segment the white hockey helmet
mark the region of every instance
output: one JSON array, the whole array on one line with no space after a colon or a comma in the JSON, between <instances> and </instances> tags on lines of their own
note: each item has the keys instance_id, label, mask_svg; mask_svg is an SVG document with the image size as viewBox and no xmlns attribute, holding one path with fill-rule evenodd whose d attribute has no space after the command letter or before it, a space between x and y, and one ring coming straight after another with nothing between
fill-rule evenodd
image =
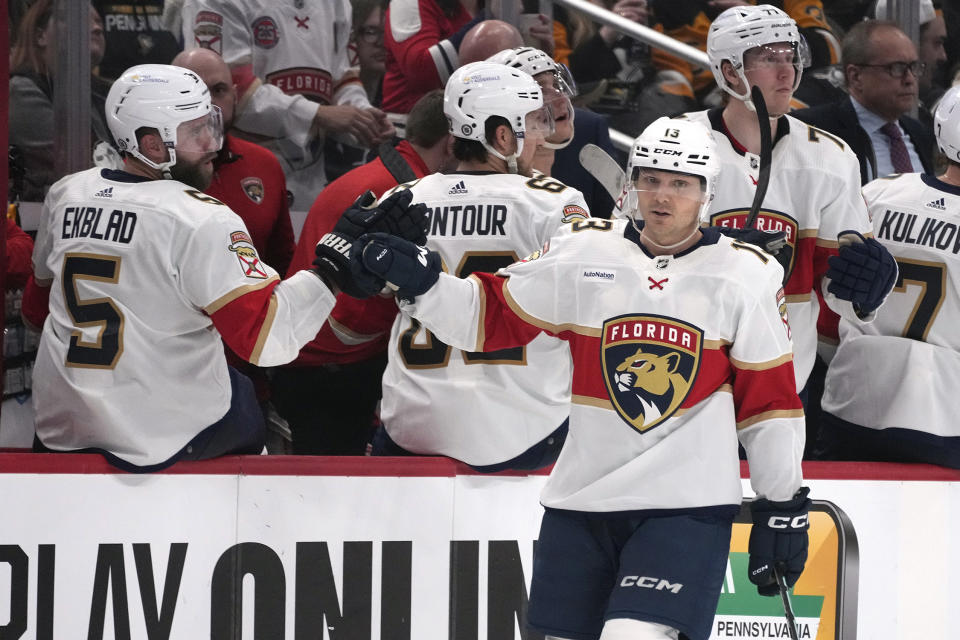
<instances>
[{"instance_id":1,"label":"white hockey helmet","mask_svg":"<svg viewBox=\"0 0 960 640\"><path fill-rule=\"evenodd\" d=\"M527 115L537 111L536 124L545 128L544 135L552 134L552 118L544 107L541 88L529 74L502 64L480 61L462 66L453 73L446 84L444 95L444 112L449 121L451 133L454 137L481 142L488 152L508 162L511 172L516 173L516 158L521 152L527 129ZM507 120L517 140L517 151L508 157L496 151L486 139L485 128L486 120L492 116L500 116Z\"/></svg>"},{"instance_id":2,"label":"white hockey helmet","mask_svg":"<svg viewBox=\"0 0 960 640\"><path fill-rule=\"evenodd\" d=\"M788 43L794 48L794 91L799 85L803 70L811 61L809 49L794 20L782 10L769 4L731 7L721 13L711 24L707 39L707 51L712 71L718 85L732 96L747 103L751 109L750 86L744 71L744 54L751 49L777 43ZM737 93L727 82L722 72L723 60L729 61L746 88L744 93Z\"/></svg>"},{"instance_id":3,"label":"white hockey helmet","mask_svg":"<svg viewBox=\"0 0 960 640\"><path fill-rule=\"evenodd\" d=\"M486 62L495 62L525 72L536 80L538 75L542 73L550 73L553 78L553 87L549 90L543 89L544 102L549 105L555 105L555 100L566 100L565 104L572 126L575 113L572 104L572 100L577 94L576 84L568 68L564 65L556 63L548 54L539 49L525 46L501 51L488 58ZM553 149L562 149L569 145L573 138L572 133L569 138L560 142L544 142L544 146ZM557 115L556 108L553 115Z\"/></svg>"},{"instance_id":4,"label":"white hockey helmet","mask_svg":"<svg viewBox=\"0 0 960 640\"><path fill-rule=\"evenodd\" d=\"M960 163L960 86L953 86L941 98L936 108L934 116L934 130L939 148L947 157L952 162Z\"/></svg>"},{"instance_id":5,"label":"white hockey helmet","mask_svg":"<svg viewBox=\"0 0 960 640\"><path fill-rule=\"evenodd\" d=\"M720 163L717 155L716 144L711 131L702 124L691 120L660 117L646 128L634 141L627 164L626 179L628 183L628 196L624 211L636 220L638 205L635 186L642 169L654 169L698 176L702 179L701 207L699 213L700 221L704 220L714 195L720 170Z\"/></svg>"},{"instance_id":6,"label":"white hockey helmet","mask_svg":"<svg viewBox=\"0 0 960 640\"><path fill-rule=\"evenodd\" d=\"M165 172L176 163L176 149L178 141L178 129L183 125L180 148L185 151L206 152L219 150L222 144L223 132L219 109L212 104L207 86L195 73L187 69L170 65L146 64L128 68L112 85L105 102L105 113L108 126L120 150L130 154L152 167ZM136 134L137 130L144 127L156 129L168 150L169 160L159 163L153 162L140 152Z\"/></svg>"}]
</instances>

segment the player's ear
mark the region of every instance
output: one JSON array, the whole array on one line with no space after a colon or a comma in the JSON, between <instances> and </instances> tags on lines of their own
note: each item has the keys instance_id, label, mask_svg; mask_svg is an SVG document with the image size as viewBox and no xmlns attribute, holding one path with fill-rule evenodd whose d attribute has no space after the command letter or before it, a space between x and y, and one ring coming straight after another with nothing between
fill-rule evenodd
<instances>
[{"instance_id":1,"label":"player's ear","mask_svg":"<svg viewBox=\"0 0 960 640\"><path fill-rule=\"evenodd\" d=\"M500 152L505 154L515 152L517 147L517 143L515 135L511 127L507 124L502 124L497 126L494 132L492 146Z\"/></svg>"},{"instance_id":2,"label":"player's ear","mask_svg":"<svg viewBox=\"0 0 960 640\"><path fill-rule=\"evenodd\" d=\"M742 81L730 61L726 60L721 60L721 71L729 86L736 90L742 89Z\"/></svg>"},{"instance_id":3,"label":"player's ear","mask_svg":"<svg viewBox=\"0 0 960 640\"><path fill-rule=\"evenodd\" d=\"M151 160L158 163L168 160L168 153L165 145L158 132L153 131L143 134L139 142L139 149L142 154Z\"/></svg>"}]
</instances>

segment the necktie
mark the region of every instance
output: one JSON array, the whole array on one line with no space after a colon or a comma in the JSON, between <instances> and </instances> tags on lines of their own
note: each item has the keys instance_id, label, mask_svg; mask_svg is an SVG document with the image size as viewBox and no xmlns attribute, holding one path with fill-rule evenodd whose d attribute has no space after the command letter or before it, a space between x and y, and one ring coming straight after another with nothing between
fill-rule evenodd
<instances>
[{"instance_id":1,"label":"necktie","mask_svg":"<svg viewBox=\"0 0 960 640\"><path fill-rule=\"evenodd\" d=\"M899 126L893 122L888 122L881 127L880 131L886 135L890 141L890 157L895 173L911 173L913 170L908 151L904 142Z\"/></svg>"}]
</instances>

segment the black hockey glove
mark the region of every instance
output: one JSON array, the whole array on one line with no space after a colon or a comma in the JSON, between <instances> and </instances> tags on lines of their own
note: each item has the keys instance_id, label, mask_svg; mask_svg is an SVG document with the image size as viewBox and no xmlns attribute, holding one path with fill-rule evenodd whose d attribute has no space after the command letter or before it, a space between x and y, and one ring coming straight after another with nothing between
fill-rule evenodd
<instances>
[{"instance_id":1,"label":"black hockey glove","mask_svg":"<svg viewBox=\"0 0 960 640\"><path fill-rule=\"evenodd\" d=\"M749 560L748 569L750 581L756 585L760 595L773 596L779 592L774 571L775 566L785 578L789 588L794 585L803 571L808 553L808 511L812 501L808 497L809 489L803 486L790 501L774 502L762 498L752 501L751 506L753 524L749 540Z\"/></svg>"},{"instance_id":2,"label":"black hockey glove","mask_svg":"<svg viewBox=\"0 0 960 640\"><path fill-rule=\"evenodd\" d=\"M351 261L351 253L358 253L358 244L353 238L339 233L335 230L322 236L315 249L316 256L313 262L315 272L329 284L333 284L341 291L355 298L364 299L377 294L385 285L384 281L373 274L361 268L357 261Z\"/></svg>"},{"instance_id":3,"label":"black hockey glove","mask_svg":"<svg viewBox=\"0 0 960 640\"><path fill-rule=\"evenodd\" d=\"M363 267L375 277L385 280L388 286L395 290L399 298L411 300L429 290L436 282L442 269L442 262L439 254L405 240L384 233L373 233L359 239L362 249L361 259Z\"/></svg>"},{"instance_id":4,"label":"black hockey glove","mask_svg":"<svg viewBox=\"0 0 960 640\"><path fill-rule=\"evenodd\" d=\"M898 276L897 264L890 252L874 238L866 238L854 231L846 231L839 235L854 234L858 240L848 244L841 244L838 255L829 257L826 275L831 281L828 286L828 290L839 298L852 302L858 315L866 315L877 309L894 286Z\"/></svg>"},{"instance_id":5,"label":"black hockey glove","mask_svg":"<svg viewBox=\"0 0 960 640\"><path fill-rule=\"evenodd\" d=\"M717 227L721 233L738 241L759 247L775 258L782 267L784 271L783 283L785 284L790 274L791 263L793 255L793 248L786 242L786 231L768 231L753 229L739 229L722 227Z\"/></svg>"},{"instance_id":6,"label":"black hockey glove","mask_svg":"<svg viewBox=\"0 0 960 640\"><path fill-rule=\"evenodd\" d=\"M381 232L397 236L421 245L426 244L426 230L428 222L426 205L422 203L411 204L413 193L408 189L403 189L392 194L378 205L373 193L368 191L357 199L354 204L343 213L334 230L342 235L357 238L366 233Z\"/></svg>"}]
</instances>

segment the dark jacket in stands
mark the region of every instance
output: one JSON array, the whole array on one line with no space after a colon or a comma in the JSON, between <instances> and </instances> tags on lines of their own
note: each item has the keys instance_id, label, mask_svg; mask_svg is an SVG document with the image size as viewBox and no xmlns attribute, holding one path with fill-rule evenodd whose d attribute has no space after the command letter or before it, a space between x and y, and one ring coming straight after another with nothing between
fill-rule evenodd
<instances>
[{"instance_id":1,"label":"dark jacket in stands","mask_svg":"<svg viewBox=\"0 0 960 640\"><path fill-rule=\"evenodd\" d=\"M791 115L806 123L838 136L846 142L857 156L860 162L861 184L867 184L876 174L876 160L869 135L861 126L854 107L849 96L838 102L794 111ZM904 115L897 122L909 137L923 165L923 172L933 173L933 155L936 144L933 132L928 130L917 120Z\"/></svg>"},{"instance_id":2,"label":"dark jacket in stands","mask_svg":"<svg viewBox=\"0 0 960 640\"><path fill-rule=\"evenodd\" d=\"M550 175L568 186L581 190L593 217L610 218L614 203L613 199L596 179L580 164L579 153L585 144L592 143L598 146L612 156L617 157L609 135L609 128L606 118L589 110L575 108L574 137L568 146L556 152Z\"/></svg>"}]
</instances>

